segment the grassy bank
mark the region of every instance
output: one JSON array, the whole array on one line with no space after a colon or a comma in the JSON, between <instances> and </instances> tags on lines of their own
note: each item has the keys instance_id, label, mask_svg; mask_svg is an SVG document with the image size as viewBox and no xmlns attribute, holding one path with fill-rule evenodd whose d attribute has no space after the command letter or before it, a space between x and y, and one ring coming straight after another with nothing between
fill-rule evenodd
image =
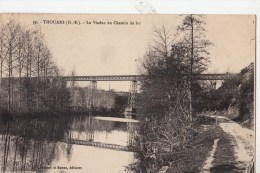
<instances>
[{"instance_id":1,"label":"grassy bank","mask_svg":"<svg viewBox=\"0 0 260 173\"><path fill-rule=\"evenodd\" d=\"M168 169L167 173L183 173L194 172L192 173L200 172L204 162L209 155L210 150L211 150L214 143L214 140L220 138L223 132L222 132L221 128L217 125L202 125L199 127L199 131L198 135L193 138L189 143L190 143L190 147L180 152L174 153L169 154L168 158L167 158L172 164L170 168Z\"/></svg>"},{"instance_id":2,"label":"grassy bank","mask_svg":"<svg viewBox=\"0 0 260 173\"><path fill-rule=\"evenodd\" d=\"M215 155L215 158L213 162L213 167L209 170L213 173L237 173L242 172L234 165L238 164L235 162L234 149L234 140L232 136L228 134L224 133L222 133L220 137L220 139L218 143L217 148Z\"/></svg>"},{"instance_id":3,"label":"grassy bank","mask_svg":"<svg viewBox=\"0 0 260 173\"><path fill-rule=\"evenodd\" d=\"M174 153L169 153L167 160L171 163L167 173L200 173L205 162L209 156L213 146L215 139L219 139L213 161L209 171L212 173L238 173L245 172L248 167L241 162L238 162L236 157L235 152L236 143L234 137L224 132L219 125L215 125L211 124L212 125L202 125L200 126L198 135L193 138L189 143L190 147L180 152Z\"/></svg>"}]
</instances>

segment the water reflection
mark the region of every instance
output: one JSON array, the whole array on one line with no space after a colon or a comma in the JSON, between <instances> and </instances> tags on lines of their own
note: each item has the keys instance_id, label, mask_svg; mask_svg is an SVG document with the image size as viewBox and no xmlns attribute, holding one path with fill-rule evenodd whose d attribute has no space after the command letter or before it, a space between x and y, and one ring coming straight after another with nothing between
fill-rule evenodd
<instances>
[{"instance_id":1,"label":"water reflection","mask_svg":"<svg viewBox=\"0 0 260 173\"><path fill-rule=\"evenodd\" d=\"M87 116L72 116L68 117L62 116L60 117L17 119L7 122L0 122L0 135L1 171L21 171L52 172L61 172L59 171L71 172L125 172L125 166L126 166L134 161L134 153L130 152L120 151L103 148L98 148L91 146L79 145L75 145L70 142L72 140L76 140L106 144L113 144L123 146L133 145L133 139L137 132L137 122L123 122L106 119L100 119Z\"/></svg>"}]
</instances>

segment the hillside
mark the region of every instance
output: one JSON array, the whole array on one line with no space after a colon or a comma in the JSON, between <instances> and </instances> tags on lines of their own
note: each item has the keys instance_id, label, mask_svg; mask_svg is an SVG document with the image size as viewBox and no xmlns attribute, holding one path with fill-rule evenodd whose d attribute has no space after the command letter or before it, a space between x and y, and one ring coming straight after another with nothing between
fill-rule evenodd
<instances>
[{"instance_id":1,"label":"hillside","mask_svg":"<svg viewBox=\"0 0 260 173\"><path fill-rule=\"evenodd\" d=\"M219 108L223 107L223 110L227 110L226 116L240 123L242 123L242 125L251 128L255 127L254 126L254 63L251 63L250 65L243 69L242 69L237 78L232 79L225 81L222 85L217 91L220 95L219 103L218 103L220 107Z\"/></svg>"}]
</instances>

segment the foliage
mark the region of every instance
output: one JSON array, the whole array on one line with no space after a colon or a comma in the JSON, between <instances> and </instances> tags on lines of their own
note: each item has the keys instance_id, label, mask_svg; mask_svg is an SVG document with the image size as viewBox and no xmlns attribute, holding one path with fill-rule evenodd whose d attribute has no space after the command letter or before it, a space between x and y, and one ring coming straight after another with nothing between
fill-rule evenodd
<instances>
[{"instance_id":1,"label":"foliage","mask_svg":"<svg viewBox=\"0 0 260 173\"><path fill-rule=\"evenodd\" d=\"M185 63L190 64L190 72L193 74L199 74L207 70L207 68L209 61L209 56L210 54L207 49L212 43L208 40L205 37L205 35L206 31L204 26L206 25L205 18L207 18L203 15L186 15L178 29L181 36L180 42L181 42L187 51L189 57L189 61Z\"/></svg>"},{"instance_id":2,"label":"foliage","mask_svg":"<svg viewBox=\"0 0 260 173\"><path fill-rule=\"evenodd\" d=\"M93 88L89 87L84 87L74 86L76 87L71 87L69 88L69 92L71 96L71 105L73 108L74 113L87 113L91 111L93 111L96 113L102 114L111 113L119 114L124 112L127 105L128 97L128 93L118 93L112 90L110 91L106 91L101 89L97 89L93 90Z\"/></svg>"},{"instance_id":3,"label":"foliage","mask_svg":"<svg viewBox=\"0 0 260 173\"><path fill-rule=\"evenodd\" d=\"M175 32L167 27L163 24L160 28L154 27L154 38L144 58L141 62L141 72L144 76L141 85L141 91L139 108L140 118L143 123L141 131L142 135L139 140L141 145L139 149L140 153L140 157L144 159L143 169L147 171L154 168L156 171L163 163L163 156L169 152L173 152L182 149L196 132L193 122L194 106L193 95L195 90L199 91L198 83L193 79L193 75L203 73L207 68L209 54L206 49L210 44L209 40L204 39L204 16L196 15L186 15L178 28Z\"/></svg>"},{"instance_id":4,"label":"foliage","mask_svg":"<svg viewBox=\"0 0 260 173\"><path fill-rule=\"evenodd\" d=\"M120 95L116 94L114 100L115 98L115 106L114 110L115 109L114 111L118 113L120 113L124 112L126 107L127 107L128 97L127 95Z\"/></svg>"},{"instance_id":5,"label":"foliage","mask_svg":"<svg viewBox=\"0 0 260 173\"><path fill-rule=\"evenodd\" d=\"M27 30L18 23L11 19L9 22L0 26L0 97L1 95L0 104L0 109L7 109L10 113L21 114L32 113L64 111L68 108L69 102L69 94L61 77L61 72L55 64L50 51L44 41L42 34L37 31Z\"/></svg>"},{"instance_id":6,"label":"foliage","mask_svg":"<svg viewBox=\"0 0 260 173\"><path fill-rule=\"evenodd\" d=\"M217 90L213 89L209 91L205 90L205 88L202 88L202 92L200 92L201 101L199 110L200 112L205 110L214 111L225 111L227 116L233 117L237 117L237 120L242 121L242 122L248 120L252 121L254 116L254 111L253 113L254 105L254 65L252 62L248 67L242 69L240 73L232 78L225 80L222 84ZM195 97L197 101L198 101L198 97ZM227 115L229 114L237 114L235 115ZM237 111L230 111L235 110Z\"/></svg>"}]
</instances>

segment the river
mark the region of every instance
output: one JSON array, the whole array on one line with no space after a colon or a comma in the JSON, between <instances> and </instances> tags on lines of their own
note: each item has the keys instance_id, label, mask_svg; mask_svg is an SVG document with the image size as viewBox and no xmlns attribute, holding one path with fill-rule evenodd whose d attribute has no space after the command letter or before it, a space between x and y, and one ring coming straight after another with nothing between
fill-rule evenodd
<instances>
[{"instance_id":1,"label":"river","mask_svg":"<svg viewBox=\"0 0 260 173\"><path fill-rule=\"evenodd\" d=\"M111 149L104 147L103 148L75 143L75 141L82 141L90 144L94 143L99 145L106 146L105 144L112 144L116 146L126 147L133 144L134 137L137 133L138 122L134 120L129 120L122 118L104 117L82 116L65 116L42 118L21 118L6 122L0 122L0 150L1 172L19 171L23 170L49 173L74 172L109 173L126 172L126 167L135 161L135 153L130 151L126 151Z\"/></svg>"}]
</instances>

